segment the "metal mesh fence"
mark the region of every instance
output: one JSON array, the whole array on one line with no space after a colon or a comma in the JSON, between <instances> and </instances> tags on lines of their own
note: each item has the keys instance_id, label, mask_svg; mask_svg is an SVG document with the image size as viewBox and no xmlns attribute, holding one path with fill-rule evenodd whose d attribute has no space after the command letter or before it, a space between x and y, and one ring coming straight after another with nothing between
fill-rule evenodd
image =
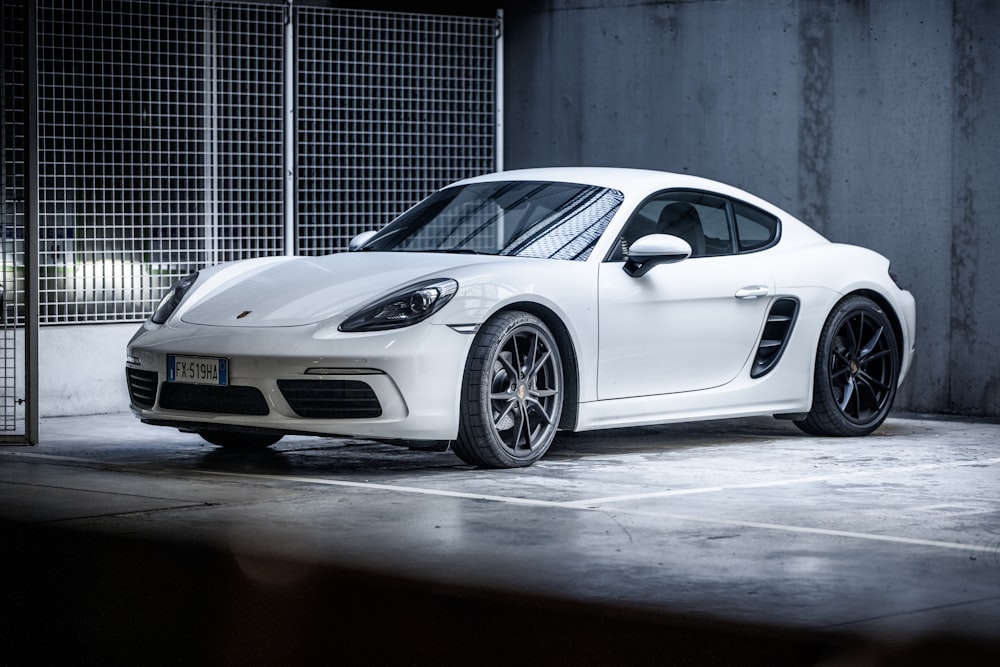
<instances>
[{"instance_id":1,"label":"metal mesh fence","mask_svg":"<svg viewBox=\"0 0 1000 667\"><path fill-rule=\"evenodd\" d=\"M285 249L283 214L283 140L282 107L283 7L274 7L222 5L218 7L213 32L214 66L207 75L214 78L214 98L208 106L214 110L214 139L209 142L216 160L213 186L215 214L207 217L217 225L208 234L215 247L207 259L209 263L280 253Z\"/></svg>"},{"instance_id":2,"label":"metal mesh fence","mask_svg":"<svg viewBox=\"0 0 1000 667\"><path fill-rule=\"evenodd\" d=\"M40 250L39 259L41 324L142 320L172 281L202 266L234 259L284 253L293 248L304 255L340 251L357 231L380 226L445 182L492 170L495 157L495 20L297 6L286 1L239 2L38 0ZM285 86L294 86L294 144L286 143ZM293 20L294 49L286 50L286 20ZM292 174L292 198L285 190L285 172ZM4 62L5 77L17 64Z\"/></svg>"},{"instance_id":3,"label":"metal mesh fence","mask_svg":"<svg viewBox=\"0 0 1000 667\"><path fill-rule=\"evenodd\" d=\"M2 83L2 97L0 101L0 194L0 294L0 432L18 431L18 390L22 375L19 371L21 363L15 323L23 292L25 171L24 166L25 122L24 77L25 67L23 56L25 49L23 9L20 3L4 2L0 5L3 29L0 33L0 59Z\"/></svg>"},{"instance_id":4,"label":"metal mesh fence","mask_svg":"<svg viewBox=\"0 0 1000 667\"><path fill-rule=\"evenodd\" d=\"M280 116L281 8L176 2L89 3L76 0L50 0L40 4L38 13L39 57L40 286L43 323L138 320L149 313L162 291L178 278L203 265L281 250L281 159Z\"/></svg>"},{"instance_id":5,"label":"metal mesh fence","mask_svg":"<svg viewBox=\"0 0 1000 667\"><path fill-rule=\"evenodd\" d=\"M323 254L344 248L351 237L364 230L378 228L434 190L458 178L491 171L495 162L495 20L367 11L330 11L300 8L297 23L297 188L298 251L304 254Z\"/></svg>"}]
</instances>

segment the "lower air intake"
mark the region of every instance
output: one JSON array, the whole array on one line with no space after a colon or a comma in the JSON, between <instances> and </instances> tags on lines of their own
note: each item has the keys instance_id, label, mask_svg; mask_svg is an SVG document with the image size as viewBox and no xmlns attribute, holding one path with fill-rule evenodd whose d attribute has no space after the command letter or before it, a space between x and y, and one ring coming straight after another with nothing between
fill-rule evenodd
<instances>
[{"instance_id":1,"label":"lower air intake","mask_svg":"<svg viewBox=\"0 0 1000 667\"><path fill-rule=\"evenodd\" d=\"M358 419L375 418L381 416L382 410L376 395L369 385L361 381L345 380L278 380L278 386L285 399L296 414L301 417L319 419Z\"/></svg>"},{"instance_id":2,"label":"lower air intake","mask_svg":"<svg viewBox=\"0 0 1000 667\"><path fill-rule=\"evenodd\" d=\"M167 409L206 413L260 416L269 415L269 407L262 393L254 387L236 386L193 385L167 382L162 385L160 399L160 407Z\"/></svg>"}]
</instances>

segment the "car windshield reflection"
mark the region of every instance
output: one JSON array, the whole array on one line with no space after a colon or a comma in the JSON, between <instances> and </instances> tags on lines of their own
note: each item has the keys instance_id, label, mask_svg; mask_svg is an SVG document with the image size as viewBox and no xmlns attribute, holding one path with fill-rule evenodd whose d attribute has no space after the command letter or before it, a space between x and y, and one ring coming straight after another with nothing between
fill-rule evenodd
<instances>
[{"instance_id":1,"label":"car windshield reflection","mask_svg":"<svg viewBox=\"0 0 1000 667\"><path fill-rule=\"evenodd\" d=\"M435 193L388 225L363 246L364 251L446 252L573 260L585 260L624 199L620 191L600 187L567 183L533 182L518 181L477 183L448 188Z\"/></svg>"}]
</instances>

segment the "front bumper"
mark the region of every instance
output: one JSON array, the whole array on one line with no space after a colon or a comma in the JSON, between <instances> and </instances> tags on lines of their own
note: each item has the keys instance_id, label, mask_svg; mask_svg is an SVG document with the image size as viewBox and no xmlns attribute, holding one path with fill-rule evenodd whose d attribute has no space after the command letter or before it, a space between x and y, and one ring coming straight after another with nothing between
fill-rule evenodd
<instances>
[{"instance_id":1,"label":"front bumper","mask_svg":"<svg viewBox=\"0 0 1000 667\"><path fill-rule=\"evenodd\" d=\"M143 421L189 429L233 429L406 440L452 440L457 437L461 381L473 336L444 325L423 324L394 331L346 334L311 326L278 328L176 327L144 325L128 345L127 372L133 413ZM167 355L178 355L228 359L229 379L228 387L167 383ZM316 410L304 409L304 404L320 407Z\"/></svg>"}]
</instances>

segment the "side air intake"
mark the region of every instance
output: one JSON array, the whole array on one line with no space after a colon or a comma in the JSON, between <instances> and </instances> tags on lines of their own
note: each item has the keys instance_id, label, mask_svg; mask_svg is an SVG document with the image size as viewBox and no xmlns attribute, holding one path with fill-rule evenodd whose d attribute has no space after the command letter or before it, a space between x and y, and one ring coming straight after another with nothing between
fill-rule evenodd
<instances>
[{"instance_id":1,"label":"side air intake","mask_svg":"<svg viewBox=\"0 0 1000 667\"><path fill-rule=\"evenodd\" d=\"M790 338L798 312L799 302L792 298L779 298L772 304L754 360L750 374L752 378L758 378L764 376L776 366Z\"/></svg>"}]
</instances>

